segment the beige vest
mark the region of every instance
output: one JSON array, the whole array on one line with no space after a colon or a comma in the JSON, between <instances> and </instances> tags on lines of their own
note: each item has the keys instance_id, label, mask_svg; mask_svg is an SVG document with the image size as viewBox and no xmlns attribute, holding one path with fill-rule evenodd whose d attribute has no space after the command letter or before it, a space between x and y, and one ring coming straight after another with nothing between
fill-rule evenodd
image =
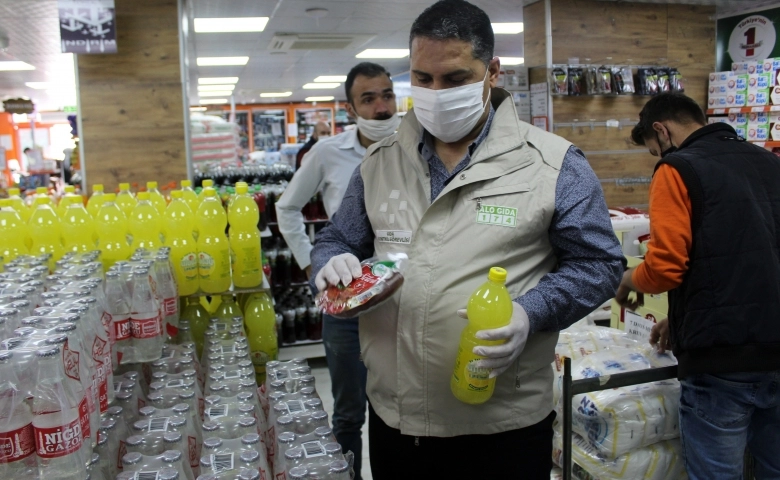
<instances>
[{"instance_id":1,"label":"beige vest","mask_svg":"<svg viewBox=\"0 0 780 480\"><path fill-rule=\"evenodd\" d=\"M375 236L375 253L405 252L410 260L402 288L382 306L360 317L359 329L362 357L368 370L367 393L372 406L385 423L407 435L444 437L468 434L489 434L530 426L542 420L552 411L552 362L558 333L536 333L529 338L523 354L507 371L498 377L493 397L483 405L464 405L451 394L450 383L460 335L467 322L456 315L456 309L464 308L471 293L485 281L490 266L501 266L508 270L507 288L514 299L533 288L544 275L554 270L557 262L547 237L555 206L556 181L570 142L519 121L510 95L503 90L494 89L491 96L496 111L488 136L473 154L471 162L431 204L429 166L417 151L422 131L413 111L407 114L396 134L372 146L360 168L365 187L365 205ZM479 215L478 206L508 207L516 210L516 220Z\"/></svg>"}]
</instances>

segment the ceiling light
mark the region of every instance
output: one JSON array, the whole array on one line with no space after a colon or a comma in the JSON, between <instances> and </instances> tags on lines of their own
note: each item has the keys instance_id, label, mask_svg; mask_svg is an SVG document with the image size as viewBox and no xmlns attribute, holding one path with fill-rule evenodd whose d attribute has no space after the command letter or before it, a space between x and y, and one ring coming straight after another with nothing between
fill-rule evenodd
<instances>
[{"instance_id":1,"label":"ceiling light","mask_svg":"<svg viewBox=\"0 0 780 480\"><path fill-rule=\"evenodd\" d=\"M190 107L190 111L205 111L208 109L205 107Z\"/></svg>"},{"instance_id":2,"label":"ceiling light","mask_svg":"<svg viewBox=\"0 0 780 480\"><path fill-rule=\"evenodd\" d=\"M194 18L194 29L196 33L211 33L254 32L261 32L265 29L270 17L236 17L234 18Z\"/></svg>"},{"instance_id":3,"label":"ceiling light","mask_svg":"<svg viewBox=\"0 0 780 480\"><path fill-rule=\"evenodd\" d=\"M50 82L25 82L25 85L30 88L35 89L41 90L42 89L46 89L50 88L51 84Z\"/></svg>"},{"instance_id":4,"label":"ceiling light","mask_svg":"<svg viewBox=\"0 0 780 480\"><path fill-rule=\"evenodd\" d=\"M313 80L316 82L321 83L338 82L344 82L348 79L346 75L325 75L323 76L319 76Z\"/></svg>"},{"instance_id":5,"label":"ceiling light","mask_svg":"<svg viewBox=\"0 0 780 480\"><path fill-rule=\"evenodd\" d=\"M292 95L292 92L288 91L289 92L278 92L260 93L260 97L263 98L271 98L284 97L288 97Z\"/></svg>"},{"instance_id":6,"label":"ceiling light","mask_svg":"<svg viewBox=\"0 0 780 480\"><path fill-rule=\"evenodd\" d=\"M330 89L339 87L342 83L308 83L302 86L303 89Z\"/></svg>"},{"instance_id":7,"label":"ceiling light","mask_svg":"<svg viewBox=\"0 0 780 480\"><path fill-rule=\"evenodd\" d=\"M314 96L310 97L306 97L305 100L307 102L323 102L330 101L334 100L335 96Z\"/></svg>"},{"instance_id":8,"label":"ceiling light","mask_svg":"<svg viewBox=\"0 0 780 480\"><path fill-rule=\"evenodd\" d=\"M233 92L229 90L225 90L227 91L199 91L198 94L199 97L208 97L225 96L229 96L233 95Z\"/></svg>"},{"instance_id":9,"label":"ceiling light","mask_svg":"<svg viewBox=\"0 0 780 480\"><path fill-rule=\"evenodd\" d=\"M241 56L237 57L197 57L197 66L219 66L246 65L248 61L249 57L247 56Z\"/></svg>"},{"instance_id":10,"label":"ceiling light","mask_svg":"<svg viewBox=\"0 0 780 480\"><path fill-rule=\"evenodd\" d=\"M518 34L524 31L524 25L521 21L516 23L491 23L494 34Z\"/></svg>"},{"instance_id":11,"label":"ceiling light","mask_svg":"<svg viewBox=\"0 0 780 480\"><path fill-rule=\"evenodd\" d=\"M0 71L8 71L31 70L35 70L35 67L27 63L20 61L0 61Z\"/></svg>"},{"instance_id":12,"label":"ceiling light","mask_svg":"<svg viewBox=\"0 0 780 480\"><path fill-rule=\"evenodd\" d=\"M367 49L362 52L356 55L356 58L381 59L384 58L403 58L409 56L409 49Z\"/></svg>"},{"instance_id":13,"label":"ceiling light","mask_svg":"<svg viewBox=\"0 0 780 480\"><path fill-rule=\"evenodd\" d=\"M209 84L226 84L233 83L233 84L238 83L239 77L203 77L198 79L198 84L202 85Z\"/></svg>"},{"instance_id":14,"label":"ceiling light","mask_svg":"<svg viewBox=\"0 0 780 480\"><path fill-rule=\"evenodd\" d=\"M503 57L499 57L501 66L507 66L520 65L524 64L524 58L522 57L505 57L501 56Z\"/></svg>"},{"instance_id":15,"label":"ceiling light","mask_svg":"<svg viewBox=\"0 0 780 480\"><path fill-rule=\"evenodd\" d=\"M198 91L211 91L228 90L232 90L236 87L234 84L226 84L222 85L198 85Z\"/></svg>"},{"instance_id":16,"label":"ceiling light","mask_svg":"<svg viewBox=\"0 0 780 480\"><path fill-rule=\"evenodd\" d=\"M223 98L221 99L203 99L198 102L202 105L217 104L224 104L228 102L228 99Z\"/></svg>"}]
</instances>

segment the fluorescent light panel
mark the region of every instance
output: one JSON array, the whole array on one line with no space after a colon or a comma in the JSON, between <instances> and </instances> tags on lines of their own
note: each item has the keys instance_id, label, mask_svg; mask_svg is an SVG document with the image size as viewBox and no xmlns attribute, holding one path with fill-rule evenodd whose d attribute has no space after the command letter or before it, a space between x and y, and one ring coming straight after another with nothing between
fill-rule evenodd
<instances>
[{"instance_id":1,"label":"fluorescent light panel","mask_svg":"<svg viewBox=\"0 0 780 480\"><path fill-rule=\"evenodd\" d=\"M520 65L524 64L524 57L502 57L504 56L498 58L500 58L500 64L503 66L507 66Z\"/></svg>"},{"instance_id":2,"label":"fluorescent light panel","mask_svg":"<svg viewBox=\"0 0 780 480\"><path fill-rule=\"evenodd\" d=\"M190 110L193 111L205 111L208 109L205 107L190 107Z\"/></svg>"},{"instance_id":3,"label":"fluorescent light panel","mask_svg":"<svg viewBox=\"0 0 780 480\"><path fill-rule=\"evenodd\" d=\"M51 87L51 83L49 82L24 82L27 87L39 90L49 89Z\"/></svg>"},{"instance_id":4,"label":"fluorescent light panel","mask_svg":"<svg viewBox=\"0 0 780 480\"><path fill-rule=\"evenodd\" d=\"M306 96L305 101L310 102L321 102L330 101L334 100L335 96L313 96L311 97L307 97Z\"/></svg>"},{"instance_id":5,"label":"fluorescent light panel","mask_svg":"<svg viewBox=\"0 0 780 480\"><path fill-rule=\"evenodd\" d=\"M197 80L199 85L224 84L233 84L238 83L239 77L202 77Z\"/></svg>"},{"instance_id":6,"label":"fluorescent light panel","mask_svg":"<svg viewBox=\"0 0 780 480\"><path fill-rule=\"evenodd\" d=\"M314 82L321 83L340 82L344 82L348 79L346 75L325 75L323 76L319 76L313 80Z\"/></svg>"},{"instance_id":7,"label":"fluorescent light panel","mask_svg":"<svg viewBox=\"0 0 780 480\"><path fill-rule=\"evenodd\" d=\"M270 17L235 17L233 18L194 18L194 29L196 33L223 33L246 32L261 32L265 29Z\"/></svg>"},{"instance_id":8,"label":"fluorescent light panel","mask_svg":"<svg viewBox=\"0 0 780 480\"><path fill-rule=\"evenodd\" d=\"M228 90L232 90L236 87L234 84L226 84L222 85L198 85L198 91L213 91Z\"/></svg>"},{"instance_id":9,"label":"fluorescent light panel","mask_svg":"<svg viewBox=\"0 0 780 480\"><path fill-rule=\"evenodd\" d=\"M288 97L292 95L292 92L288 91L289 92L276 92L260 93L260 97L263 98L271 98Z\"/></svg>"},{"instance_id":10,"label":"fluorescent light panel","mask_svg":"<svg viewBox=\"0 0 780 480\"><path fill-rule=\"evenodd\" d=\"M227 91L202 91L198 92L198 96L201 97L210 97L225 96L229 96L233 95L233 92L229 90L225 90Z\"/></svg>"},{"instance_id":11,"label":"fluorescent light panel","mask_svg":"<svg viewBox=\"0 0 780 480\"><path fill-rule=\"evenodd\" d=\"M308 83L302 86L303 89L331 89L339 87L342 83Z\"/></svg>"},{"instance_id":12,"label":"fluorescent light panel","mask_svg":"<svg viewBox=\"0 0 780 480\"><path fill-rule=\"evenodd\" d=\"M409 56L409 49L367 49L356 55L356 58L378 59L387 58L403 58Z\"/></svg>"},{"instance_id":13,"label":"fluorescent light panel","mask_svg":"<svg viewBox=\"0 0 780 480\"><path fill-rule=\"evenodd\" d=\"M20 61L0 61L0 71L10 71L31 70L35 70L35 67L27 63Z\"/></svg>"},{"instance_id":14,"label":"fluorescent light panel","mask_svg":"<svg viewBox=\"0 0 780 480\"><path fill-rule=\"evenodd\" d=\"M247 56L240 56L236 57L197 57L197 66L234 66L238 65L242 66L247 64L249 57Z\"/></svg>"},{"instance_id":15,"label":"fluorescent light panel","mask_svg":"<svg viewBox=\"0 0 780 480\"><path fill-rule=\"evenodd\" d=\"M518 34L524 31L524 25L521 21L516 23L491 23L493 30L494 34Z\"/></svg>"},{"instance_id":16,"label":"fluorescent light panel","mask_svg":"<svg viewBox=\"0 0 780 480\"><path fill-rule=\"evenodd\" d=\"M217 104L224 104L228 102L228 99L223 98L221 99L203 99L198 102L202 105Z\"/></svg>"}]
</instances>

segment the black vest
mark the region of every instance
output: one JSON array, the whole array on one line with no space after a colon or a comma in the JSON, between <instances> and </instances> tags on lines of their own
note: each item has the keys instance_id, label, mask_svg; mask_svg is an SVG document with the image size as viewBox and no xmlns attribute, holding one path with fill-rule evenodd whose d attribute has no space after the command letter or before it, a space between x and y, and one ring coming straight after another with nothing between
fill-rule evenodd
<instances>
[{"instance_id":1,"label":"black vest","mask_svg":"<svg viewBox=\"0 0 780 480\"><path fill-rule=\"evenodd\" d=\"M743 141L730 126L720 123L706 126L693 133L675 152L664 157L657 165L668 164L678 170L691 198L693 243L687 272L681 285L669 293L669 317L673 350L679 361L679 377L700 373L727 373L753 371L768 371L780 369L780 159L766 150ZM663 198L654 198L653 202L663 202Z\"/></svg>"}]
</instances>

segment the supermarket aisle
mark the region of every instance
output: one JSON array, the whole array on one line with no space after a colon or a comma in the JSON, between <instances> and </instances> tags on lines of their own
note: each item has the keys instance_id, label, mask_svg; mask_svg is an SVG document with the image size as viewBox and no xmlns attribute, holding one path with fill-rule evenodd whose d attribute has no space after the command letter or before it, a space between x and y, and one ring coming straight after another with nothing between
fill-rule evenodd
<instances>
[{"instance_id":1,"label":"supermarket aisle","mask_svg":"<svg viewBox=\"0 0 780 480\"><path fill-rule=\"evenodd\" d=\"M333 410L333 397L331 391L331 380L324 357L319 359L309 359L309 364L312 369L312 373L315 378L316 389L322 399L325 410L332 418ZM362 478L365 480L372 480L369 455L368 432L368 426L366 422L363 427L363 455Z\"/></svg>"}]
</instances>

